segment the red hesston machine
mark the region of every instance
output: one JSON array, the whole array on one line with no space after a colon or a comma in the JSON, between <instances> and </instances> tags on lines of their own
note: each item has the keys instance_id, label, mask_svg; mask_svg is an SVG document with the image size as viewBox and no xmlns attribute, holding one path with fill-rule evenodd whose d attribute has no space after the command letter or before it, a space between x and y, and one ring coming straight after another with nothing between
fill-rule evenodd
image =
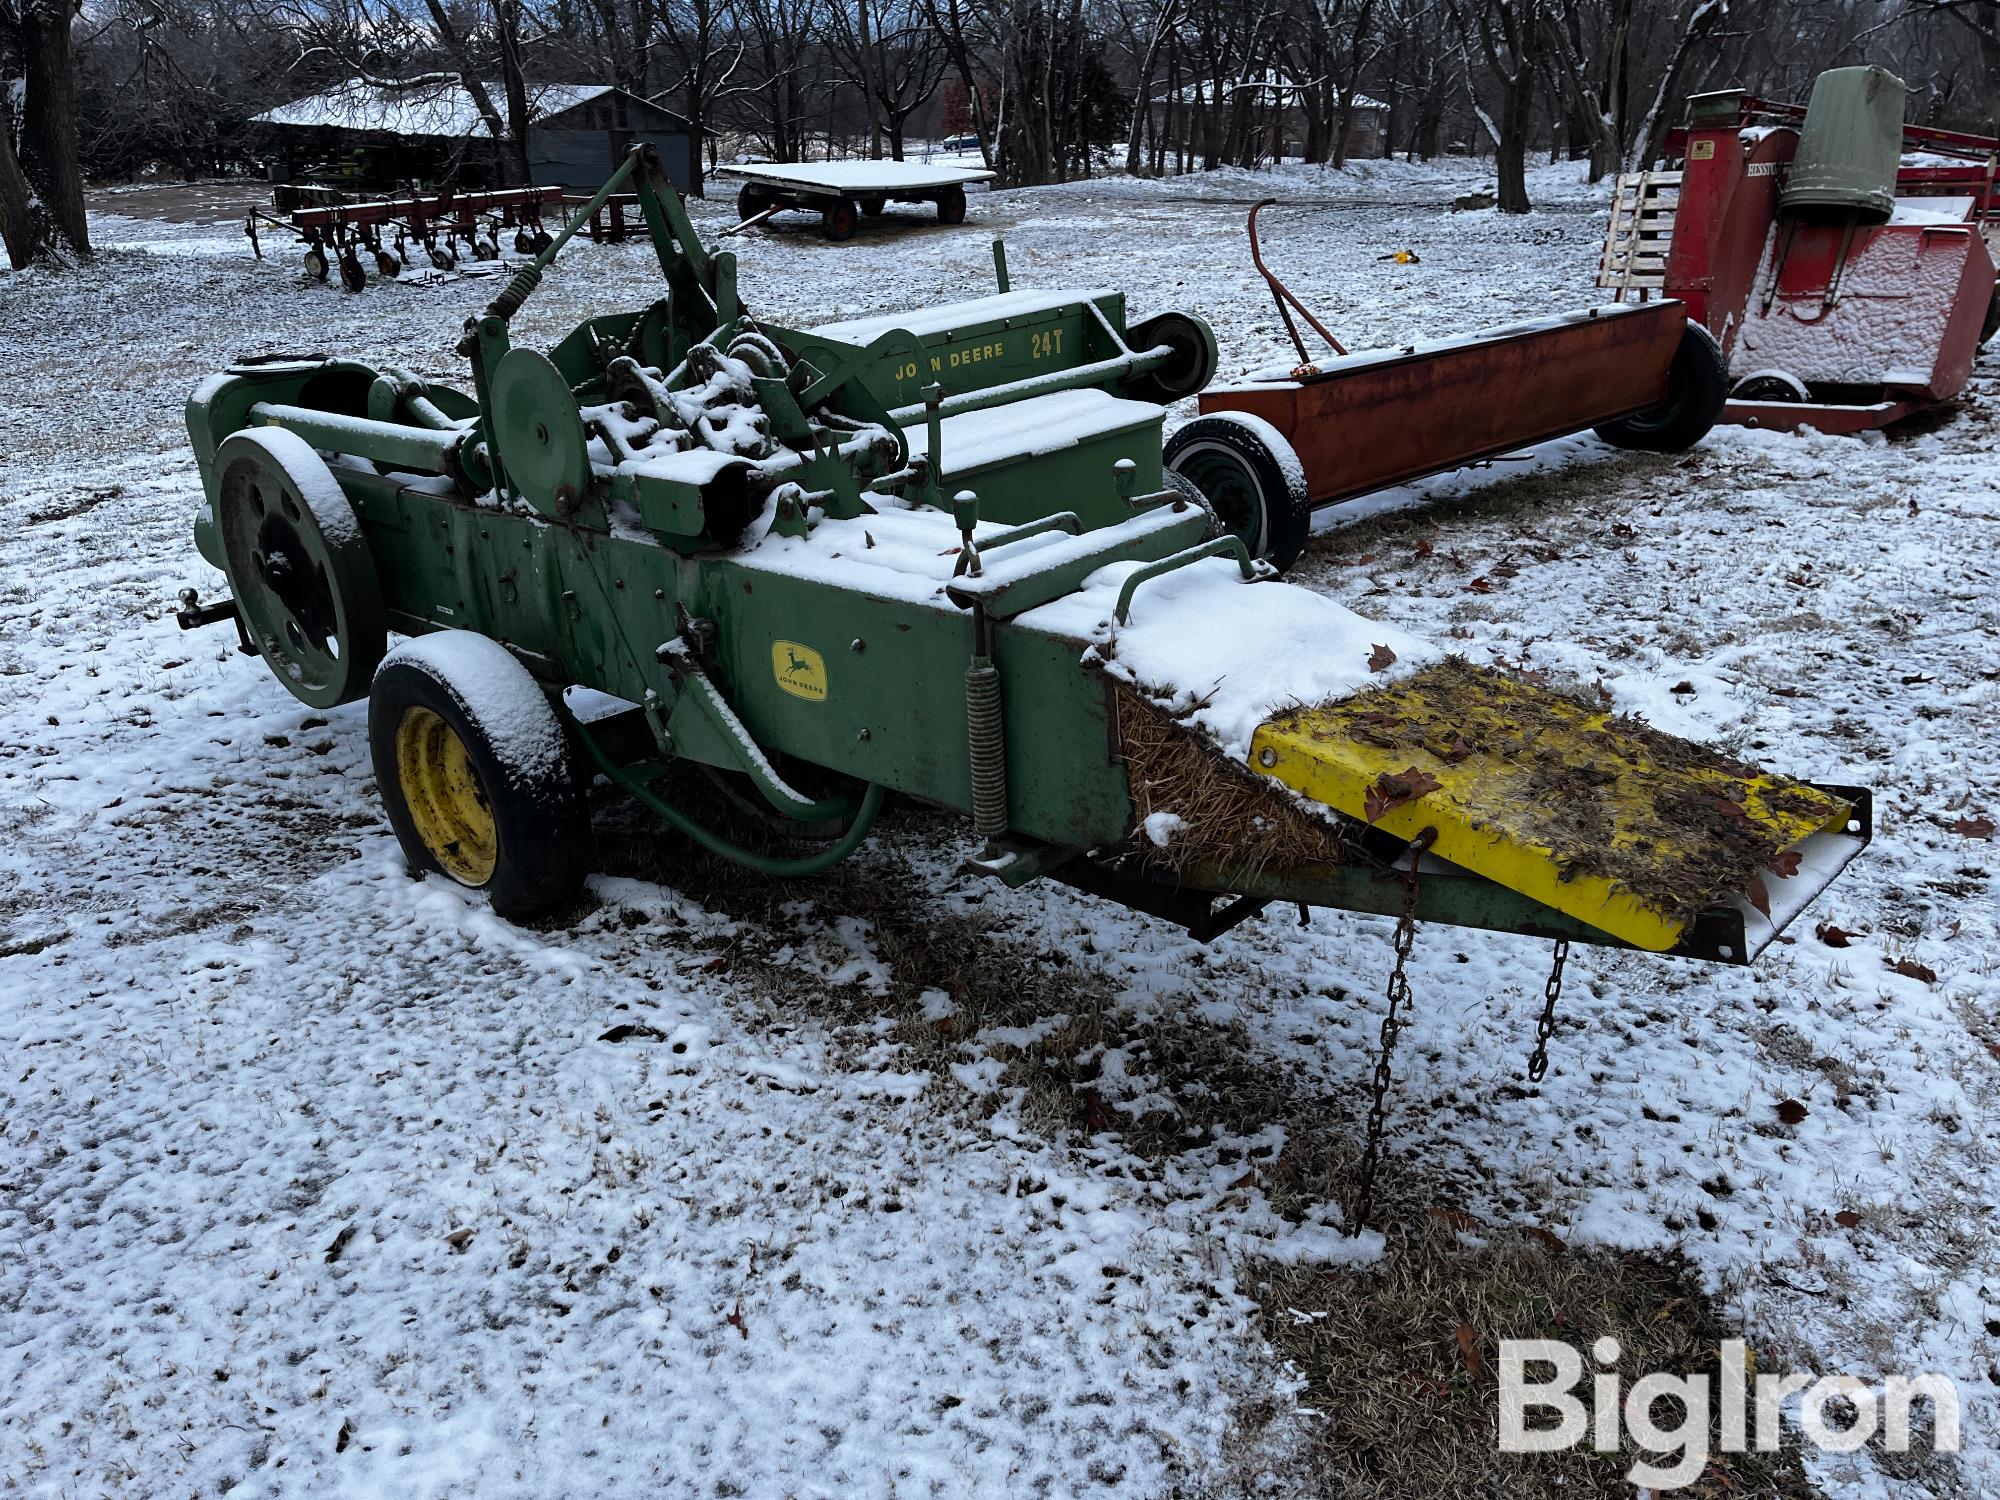
<instances>
[{"instance_id":1,"label":"red hesston machine","mask_svg":"<svg viewBox=\"0 0 2000 1500\"><path fill-rule=\"evenodd\" d=\"M1820 75L1809 106L1773 104L1731 90L1695 96L1687 129L1668 140L1681 168L1621 177L1598 284L1676 299L1722 343L1732 383L1723 421L1789 430L1802 424L1833 433L1882 427L1957 396L1967 383L1978 348L2000 320L1991 237L2000 233L2000 199L1995 182L2000 140L1903 125L1904 85L1883 68L1855 66ZM1924 154L1903 166L1904 149Z\"/></svg>"}]
</instances>

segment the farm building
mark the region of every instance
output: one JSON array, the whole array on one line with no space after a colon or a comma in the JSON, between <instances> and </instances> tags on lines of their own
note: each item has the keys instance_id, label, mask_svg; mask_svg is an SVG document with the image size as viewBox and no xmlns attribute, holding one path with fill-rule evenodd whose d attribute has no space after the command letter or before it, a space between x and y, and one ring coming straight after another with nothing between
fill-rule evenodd
<instances>
[{"instance_id":1,"label":"farm building","mask_svg":"<svg viewBox=\"0 0 2000 1500\"><path fill-rule=\"evenodd\" d=\"M498 148L468 89L456 78L401 86L352 81L254 116L270 144L269 172L274 182L349 182L361 189L450 184L467 190L497 185L501 179ZM701 157L691 125L680 116L630 92L607 85L549 84L529 86L528 157L534 185L594 190L635 143L654 143L675 185L687 192L700 192ZM489 97L504 112L505 89L497 81L484 84Z\"/></svg>"}]
</instances>

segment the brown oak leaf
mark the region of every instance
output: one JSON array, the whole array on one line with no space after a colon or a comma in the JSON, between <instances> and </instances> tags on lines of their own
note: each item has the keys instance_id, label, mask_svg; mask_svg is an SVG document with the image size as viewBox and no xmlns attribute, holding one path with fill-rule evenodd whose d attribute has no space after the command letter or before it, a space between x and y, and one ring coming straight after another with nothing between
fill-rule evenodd
<instances>
[{"instance_id":1,"label":"brown oak leaf","mask_svg":"<svg viewBox=\"0 0 2000 1500\"><path fill-rule=\"evenodd\" d=\"M1858 1227L1862 1221L1861 1214L1853 1210L1842 1210L1837 1212L1832 1216L1835 1223L1846 1228Z\"/></svg>"},{"instance_id":2,"label":"brown oak leaf","mask_svg":"<svg viewBox=\"0 0 2000 1500\"><path fill-rule=\"evenodd\" d=\"M1384 773L1367 790L1364 797L1365 820L1372 824L1389 811L1417 800L1440 787L1440 783L1415 766L1411 766L1401 773Z\"/></svg>"},{"instance_id":3,"label":"brown oak leaf","mask_svg":"<svg viewBox=\"0 0 2000 1500\"><path fill-rule=\"evenodd\" d=\"M1948 826L1951 831L1971 838L1990 839L1995 831L1996 825L1992 819L1982 816L1963 816Z\"/></svg>"},{"instance_id":4,"label":"brown oak leaf","mask_svg":"<svg viewBox=\"0 0 2000 1500\"><path fill-rule=\"evenodd\" d=\"M1892 960L1885 956L1884 962L1886 967L1900 975L1928 983L1936 983L1937 976L1934 970L1914 959L1906 957Z\"/></svg>"},{"instance_id":5,"label":"brown oak leaf","mask_svg":"<svg viewBox=\"0 0 2000 1500\"><path fill-rule=\"evenodd\" d=\"M1373 644L1368 660L1369 671L1378 673L1384 671L1398 660L1397 655L1387 644Z\"/></svg>"},{"instance_id":6,"label":"brown oak leaf","mask_svg":"<svg viewBox=\"0 0 2000 1500\"><path fill-rule=\"evenodd\" d=\"M1853 934L1832 924L1822 923L1816 926L1815 934L1824 945L1837 949L1850 947Z\"/></svg>"},{"instance_id":7,"label":"brown oak leaf","mask_svg":"<svg viewBox=\"0 0 2000 1500\"><path fill-rule=\"evenodd\" d=\"M1803 1103L1793 1098L1786 1098L1779 1101L1776 1106L1776 1113L1782 1122L1789 1125L1800 1124L1808 1115L1808 1109Z\"/></svg>"},{"instance_id":8,"label":"brown oak leaf","mask_svg":"<svg viewBox=\"0 0 2000 1500\"><path fill-rule=\"evenodd\" d=\"M1484 1378L1485 1367L1476 1332L1470 1323L1460 1323L1456 1331L1456 1341L1461 1358L1468 1373L1476 1384Z\"/></svg>"},{"instance_id":9,"label":"brown oak leaf","mask_svg":"<svg viewBox=\"0 0 2000 1500\"><path fill-rule=\"evenodd\" d=\"M1801 866L1801 855L1797 850L1781 852L1771 860L1770 867L1772 872L1783 878L1790 878L1797 875Z\"/></svg>"},{"instance_id":10,"label":"brown oak leaf","mask_svg":"<svg viewBox=\"0 0 2000 1500\"><path fill-rule=\"evenodd\" d=\"M1768 919L1771 915L1771 905L1767 888L1761 875L1756 875L1751 877L1745 889L1746 898L1755 909Z\"/></svg>"}]
</instances>

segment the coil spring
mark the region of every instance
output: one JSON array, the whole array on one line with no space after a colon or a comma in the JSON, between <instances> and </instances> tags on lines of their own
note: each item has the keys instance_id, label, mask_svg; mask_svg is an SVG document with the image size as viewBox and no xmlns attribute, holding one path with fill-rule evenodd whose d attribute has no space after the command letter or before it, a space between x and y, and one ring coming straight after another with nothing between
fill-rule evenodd
<instances>
[{"instance_id":1,"label":"coil spring","mask_svg":"<svg viewBox=\"0 0 2000 1500\"><path fill-rule=\"evenodd\" d=\"M966 685L974 829L979 836L990 837L1006 832L1008 803L999 673L989 657L975 656L966 673Z\"/></svg>"}]
</instances>

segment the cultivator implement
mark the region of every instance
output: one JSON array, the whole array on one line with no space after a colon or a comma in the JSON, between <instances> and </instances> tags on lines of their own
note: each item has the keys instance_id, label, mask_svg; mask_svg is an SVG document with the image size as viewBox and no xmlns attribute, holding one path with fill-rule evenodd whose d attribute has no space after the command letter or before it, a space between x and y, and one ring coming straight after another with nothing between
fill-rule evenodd
<instances>
[{"instance_id":1,"label":"cultivator implement","mask_svg":"<svg viewBox=\"0 0 2000 1500\"><path fill-rule=\"evenodd\" d=\"M561 216L562 193L560 187L528 187L479 192L408 197L297 208L283 218L255 208L246 218L245 231L259 260L263 257L262 233L277 229L305 246L303 266L310 277L325 281L335 269L345 290L358 293L368 282L370 264L382 277L395 278L421 249L431 266L440 271L452 271L463 257L485 262L499 259L507 237L518 255L534 255L552 243L543 218Z\"/></svg>"},{"instance_id":2,"label":"cultivator implement","mask_svg":"<svg viewBox=\"0 0 2000 1500\"><path fill-rule=\"evenodd\" d=\"M605 189L635 191L653 235L666 293L650 307L593 318L545 353L512 343L509 321L593 203L463 331L471 392L345 359L249 361L203 383L186 414L208 494L196 541L234 590L227 606L184 600L186 625L232 619L292 693L320 708L368 696L375 771L410 863L486 892L505 915L566 901L590 866L579 771L602 773L701 846L776 876L823 872L855 849L892 793L964 815L979 841L970 866L1013 886L1049 877L1215 935L1274 902L1330 906L1744 964L1870 839L1868 793L1788 780L1456 658L1283 582L1159 463L1161 407L1114 390L1169 394L1213 344L1182 314L1127 330L1118 297L1003 293L970 317L784 330L743 309L731 258L702 247L650 149L638 152ZM1066 368L1037 374L1035 340L1061 328ZM1051 427L1052 397L1070 409L1071 428Z\"/></svg>"},{"instance_id":3,"label":"cultivator implement","mask_svg":"<svg viewBox=\"0 0 2000 1500\"><path fill-rule=\"evenodd\" d=\"M1594 308L1452 338L1352 353L1264 263L1256 222L1269 200L1251 209L1248 230L1253 263L1266 280L1297 355L1297 364L1200 392L1201 417L1177 431L1167 447L1168 465L1202 488L1226 523L1258 554L1288 567L1304 546L1314 511L1369 492L1447 471L1570 433L1591 429L1614 446L1646 451L1681 451L1705 435L1721 410L1726 389L1720 353L1704 329L1690 326L1679 303ZM1333 357L1314 357L1297 325L1302 320L1330 347Z\"/></svg>"}]
</instances>

